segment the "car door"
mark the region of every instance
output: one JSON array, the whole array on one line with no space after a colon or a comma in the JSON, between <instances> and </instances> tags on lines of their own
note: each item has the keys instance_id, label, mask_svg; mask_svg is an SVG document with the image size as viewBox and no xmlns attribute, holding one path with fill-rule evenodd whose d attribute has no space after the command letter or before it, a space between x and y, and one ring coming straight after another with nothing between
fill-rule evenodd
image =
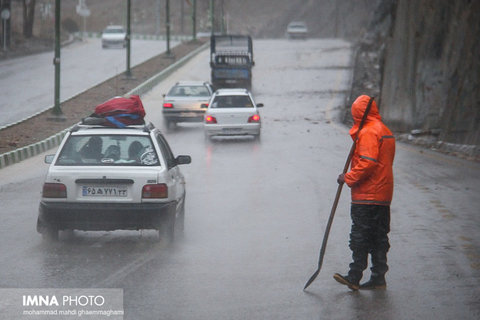
<instances>
[{"instance_id":1,"label":"car door","mask_svg":"<svg viewBox=\"0 0 480 320\"><path fill-rule=\"evenodd\" d=\"M174 198L178 205L180 205L183 199L185 191L185 183L184 178L180 171L170 147L164 137L159 133L157 133L156 138L158 143L165 158L168 170L168 178L171 183L171 187L169 184L169 193L170 189Z\"/></svg>"}]
</instances>

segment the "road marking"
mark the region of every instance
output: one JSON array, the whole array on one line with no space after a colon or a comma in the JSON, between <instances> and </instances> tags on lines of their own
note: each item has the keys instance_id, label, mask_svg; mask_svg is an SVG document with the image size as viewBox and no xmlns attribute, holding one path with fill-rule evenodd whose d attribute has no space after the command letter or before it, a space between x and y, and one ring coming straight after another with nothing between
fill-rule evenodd
<instances>
[{"instance_id":1,"label":"road marking","mask_svg":"<svg viewBox=\"0 0 480 320\"><path fill-rule=\"evenodd\" d=\"M107 287L117 283L131 273L158 257L157 250L163 250L167 248L167 244L164 240L158 243L158 247L154 245L155 251L149 251L143 254L139 257L133 261L126 265L122 267L113 273L103 280L98 282L95 282L95 286L100 287Z\"/></svg>"}]
</instances>

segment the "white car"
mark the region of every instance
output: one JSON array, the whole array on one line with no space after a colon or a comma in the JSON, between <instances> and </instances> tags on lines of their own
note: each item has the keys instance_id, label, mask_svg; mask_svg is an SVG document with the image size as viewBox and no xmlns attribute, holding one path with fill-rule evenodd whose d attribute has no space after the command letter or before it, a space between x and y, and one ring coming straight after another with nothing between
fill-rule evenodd
<instances>
[{"instance_id":1,"label":"white car","mask_svg":"<svg viewBox=\"0 0 480 320\"><path fill-rule=\"evenodd\" d=\"M286 32L288 38L293 39L304 39L307 37L308 33L308 29L306 23L302 21L293 21L288 24Z\"/></svg>"},{"instance_id":2,"label":"white car","mask_svg":"<svg viewBox=\"0 0 480 320\"><path fill-rule=\"evenodd\" d=\"M185 199L185 179L178 166L192 162L190 156L174 156L162 133L152 125L128 126L124 128L115 128L98 125L76 125L64 138L56 154L47 156L44 161L50 164L43 187L36 230L48 239L57 240L60 230L81 230L90 231L126 229L130 230L151 229L158 230L160 238L164 238L169 242L173 239L175 230L183 231Z\"/></svg>"},{"instance_id":3,"label":"white car","mask_svg":"<svg viewBox=\"0 0 480 320\"><path fill-rule=\"evenodd\" d=\"M116 25L112 25L107 27L103 30L101 38L102 44L102 48L106 48L112 46L120 46L124 48L126 47L127 37L126 31L125 30L122 26Z\"/></svg>"},{"instance_id":4,"label":"white car","mask_svg":"<svg viewBox=\"0 0 480 320\"><path fill-rule=\"evenodd\" d=\"M261 128L261 118L258 108L263 107L262 103L256 104L250 92L245 89L218 89L212 96L205 113L204 120L205 135L208 139L214 136L221 136L252 135L256 138L260 138Z\"/></svg>"}]
</instances>

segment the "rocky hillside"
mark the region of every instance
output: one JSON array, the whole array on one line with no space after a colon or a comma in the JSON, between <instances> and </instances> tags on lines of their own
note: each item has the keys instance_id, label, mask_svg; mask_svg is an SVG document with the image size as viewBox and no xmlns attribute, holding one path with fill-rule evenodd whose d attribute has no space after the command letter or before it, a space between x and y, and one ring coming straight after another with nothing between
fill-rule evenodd
<instances>
[{"instance_id":1,"label":"rocky hillside","mask_svg":"<svg viewBox=\"0 0 480 320\"><path fill-rule=\"evenodd\" d=\"M463 152L478 158L480 151L480 65L479 61L480 53L480 2L468 0L451 1L447 0L382 0L377 7L370 28L359 43L357 54L357 71L355 77L357 86L353 90L352 97L362 92L369 91L380 99L383 118L398 132L413 131L415 137L420 137L419 141L447 149L452 149L451 143L460 145Z\"/></svg>"}]
</instances>

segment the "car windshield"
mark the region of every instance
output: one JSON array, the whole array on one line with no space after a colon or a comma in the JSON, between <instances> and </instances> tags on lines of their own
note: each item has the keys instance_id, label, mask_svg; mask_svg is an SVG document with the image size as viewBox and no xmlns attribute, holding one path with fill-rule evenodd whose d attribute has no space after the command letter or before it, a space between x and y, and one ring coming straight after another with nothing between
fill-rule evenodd
<instances>
[{"instance_id":1,"label":"car windshield","mask_svg":"<svg viewBox=\"0 0 480 320\"><path fill-rule=\"evenodd\" d=\"M205 97L209 97L210 93L206 86L174 86L170 91L167 96L178 97L199 96Z\"/></svg>"},{"instance_id":2,"label":"car windshield","mask_svg":"<svg viewBox=\"0 0 480 320\"><path fill-rule=\"evenodd\" d=\"M306 25L302 23L293 23L289 25L289 28L296 29L305 29L306 27Z\"/></svg>"},{"instance_id":3,"label":"car windshield","mask_svg":"<svg viewBox=\"0 0 480 320\"><path fill-rule=\"evenodd\" d=\"M104 33L124 33L124 30L120 28L108 28L104 30Z\"/></svg>"},{"instance_id":4,"label":"car windshield","mask_svg":"<svg viewBox=\"0 0 480 320\"><path fill-rule=\"evenodd\" d=\"M211 108L253 108L254 106L249 96L245 95L236 95L234 96L217 96L214 100L211 106Z\"/></svg>"},{"instance_id":5,"label":"car windshield","mask_svg":"<svg viewBox=\"0 0 480 320\"><path fill-rule=\"evenodd\" d=\"M160 165L158 158L149 136L127 135L77 135L69 137L62 149L60 154L55 164L62 166L156 166Z\"/></svg>"}]
</instances>

